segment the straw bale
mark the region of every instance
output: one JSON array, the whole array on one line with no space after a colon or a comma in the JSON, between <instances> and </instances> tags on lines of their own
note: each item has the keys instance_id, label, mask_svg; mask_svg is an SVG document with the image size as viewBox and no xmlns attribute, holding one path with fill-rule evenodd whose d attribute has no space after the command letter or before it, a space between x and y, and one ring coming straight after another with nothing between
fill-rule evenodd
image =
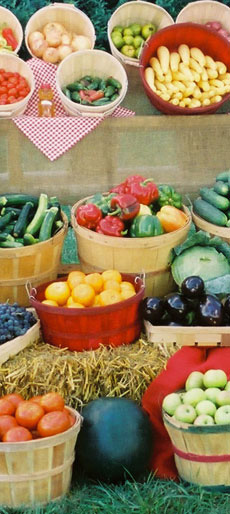
<instances>
[{"instance_id":1,"label":"straw bale","mask_svg":"<svg viewBox=\"0 0 230 514\"><path fill-rule=\"evenodd\" d=\"M77 409L97 397L110 396L129 397L140 402L144 392L151 382L165 366L168 359L178 348L173 345L157 345L147 342L143 336L135 343L114 348L102 346L96 350L80 352L72 352L67 349L62 349L52 346L40 341L29 346L0 366L0 395L15 392L21 393L25 399L34 395L52 391L59 391L63 396L67 404Z\"/></svg>"}]
</instances>

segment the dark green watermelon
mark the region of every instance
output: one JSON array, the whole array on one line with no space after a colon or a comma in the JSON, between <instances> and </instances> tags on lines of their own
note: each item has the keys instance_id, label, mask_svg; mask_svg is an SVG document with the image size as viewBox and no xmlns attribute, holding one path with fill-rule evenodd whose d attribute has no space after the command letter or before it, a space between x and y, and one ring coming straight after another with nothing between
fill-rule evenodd
<instances>
[{"instance_id":1,"label":"dark green watermelon","mask_svg":"<svg viewBox=\"0 0 230 514\"><path fill-rule=\"evenodd\" d=\"M153 444L153 439L152 426L148 416L145 412L138 404L131 400L123 398L110 398L106 397L91 401L88 405L83 408L82 415L84 421L77 440L76 451L76 466L80 464L84 472L89 476L98 480L114 482L123 480L132 477L136 478L147 471L152 454Z\"/></svg>"}]
</instances>

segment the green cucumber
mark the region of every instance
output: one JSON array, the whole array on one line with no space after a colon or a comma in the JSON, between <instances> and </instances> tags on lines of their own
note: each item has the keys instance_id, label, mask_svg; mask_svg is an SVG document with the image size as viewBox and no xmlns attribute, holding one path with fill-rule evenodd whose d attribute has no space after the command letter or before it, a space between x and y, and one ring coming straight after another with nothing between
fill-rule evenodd
<instances>
[{"instance_id":1,"label":"green cucumber","mask_svg":"<svg viewBox=\"0 0 230 514\"><path fill-rule=\"evenodd\" d=\"M20 216L21 210L20 208L12 207L3 207L1 211L1 216L10 212L12 213L12 218L18 218L19 214Z\"/></svg>"},{"instance_id":2,"label":"green cucumber","mask_svg":"<svg viewBox=\"0 0 230 514\"><path fill-rule=\"evenodd\" d=\"M14 237L9 234L6 232L1 232L0 235L0 241L6 241L4 240L10 241L14 241Z\"/></svg>"},{"instance_id":3,"label":"green cucumber","mask_svg":"<svg viewBox=\"0 0 230 514\"><path fill-rule=\"evenodd\" d=\"M193 205L193 209L195 213L205 220L215 225L222 226L226 226L228 219L226 215L220 210L201 198L197 198L194 202Z\"/></svg>"},{"instance_id":4,"label":"green cucumber","mask_svg":"<svg viewBox=\"0 0 230 514\"><path fill-rule=\"evenodd\" d=\"M102 97L104 98L101 98L92 102L91 105L95 106L99 106L108 105L106 104L111 103L111 99L107 97Z\"/></svg>"},{"instance_id":5,"label":"green cucumber","mask_svg":"<svg viewBox=\"0 0 230 514\"><path fill-rule=\"evenodd\" d=\"M0 230L1 230L7 226L10 222L12 217L12 215L10 212L4 215L5 216L0 217Z\"/></svg>"},{"instance_id":6,"label":"green cucumber","mask_svg":"<svg viewBox=\"0 0 230 514\"><path fill-rule=\"evenodd\" d=\"M27 202L29 201L33 203L34 205L38 205L39 198L35 196L24 194L19 193L17 194L5 194L0 197L0 205L2 205L1 200L3 198L7 199L5 205L10 206L18 206L23 205Z\"/></svg>"},{"instance_id":7,"label":"green cucumber","mask_svg":"<svg viewBox=\"0 0 230 514\"><path fill-rule=\"evenodd\" d=\"M116 89L120 89L122 88L122 84L116 79L112 77L109 77L106 82L108 86L109 85L113 86Z\"/></svg>"},{"instance_id":8,"label":"green cucumber","mask_svg":"<svg viewBox=\"0 0 230 514\"><path fill-rule=\"evenodd\" d=\"M115 94L116 90L113 86L109 85L108 85L104 91L104 96L107 97L111 97Z\"/></svg>"},{"instance_id":9,"label":"green cucumber","mask_svg":"<svg viewBox=\"0 0 230 514\"><path fill-rule=\"evenodd\" d=\"M32 202L26 202L23 207L18 218L16 223L14 227L13 234L14 237L17 238L24 235L28 223L28 219L32 209L34 206Z\"/></svg>"},{"instance_id":10,"label":"green cucumber","mask_svg":"<svg viewBox=\"0 0 230 514\"><path fill-rule=\"evenodd\" d=\"M18 248L23 247L23 244L19 242L13 241L3 241L1 242L0 243L0 247L3 248Z\"/></svg>"},{"instance_id":11,"label":"green cucumber","mask_svg":"<svg viewBox=\"0 0 230 514\"><path fill-rule=\"evenodd\" d=\"M216 193L223 196L228 196L229 192L229 186L227 182L222 181L218 180L220 181L216 181L213 188Z\"/></svg>"},{"instance_id":12,"label":"green cucumber","mask_svg":"<svg viewBox=\"0 0 230 514\"><path fill-rule=\"evenodd\" d=\"M207 201L209 203L216 208L224 211L229 209L230 205L230 203L228 199L227 198L220 195L208 188L205 187L200 189L200 194L203 200Z\"/></svg>"},{"instance_id":13,"label":"green cucumber","mask_svg":"<svg viewBox=\"0 0 230 514\"><path fill-rule=\"evenodd\" d=\"M24 245L26 245L24 246L31 245L35 244L39 242L39 239L34 237L32 234L25 233L23 237Z\"/></svg>"},{"instance_id":14,"label":"green cucumber","mask_svg":"<svg viewBox=\"0 0 230 514\"><path fill-rule=\"evenodd\" d=\"M54 222L58 213L58 207L51 207L51 208L47 210L40 229L39 236L39 240L40 242L45 241L50 238L51 238L52 234L52 230Z\"/></svg>"},{"instance_id":15,"label":"green cucumber","mask_svg":"<svg viewBox=\"0 0 230 514\"><path fill-rule=\"evenodd\" d=\"M27 227L25 231L27 233L34 235L39 231L43 222L46 212L48 204L48 195L44 193L41 193L40 195L37 209L33 218Z\"/></svg>"},{"instance_id":16,"label":"green cucumber","mask_svg":"<svg viewBox=\"0 0 230 514\"><path fill-rule=\"evenodd\" d=\"M221 181L228 182L230 178L230 170L226 170L222 172L217 175L216 180L217 181Z\"/></svg>"}]
</instances>

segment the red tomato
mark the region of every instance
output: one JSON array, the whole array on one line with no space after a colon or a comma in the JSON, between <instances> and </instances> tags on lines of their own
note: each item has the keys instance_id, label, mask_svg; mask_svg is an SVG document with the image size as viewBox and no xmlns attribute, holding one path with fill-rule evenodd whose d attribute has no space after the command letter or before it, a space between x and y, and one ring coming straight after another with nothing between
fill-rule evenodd
<instances>
[{"instance_id":1,"label":"red tomato","mask_svg":"<svg viewBox=\"0 0 230 514\"><path fill-rule=\"evenodd\" d=\"M64 404L65 406L64 400L60 394L55 392L51 392L46 394L41 398L41 404L45 411L45 412L58 411L62 411L64 408Z\"/></svg>"},{"instance_id":2,"label":"red tomato","mask_svg":"<svg viewBox=\"0 0 230 514\"><path fill-rule=\"evenodd\" d=\"M7 87L5 86L0 86L0 94L8 93L7 92Z\"/></svg>"},{"instance_id":3,"label":"red tomato","mask_svg":"<svg viewBox=\"0 0 230 514\"><path fill-rule=\"evenodd\" d=\"M41 403L42 395L37 395L32 397L28 400L31 402L31 401L36 403L40 405L41 405Z\"/></svg>"},{"instance_id":4,"label":"red tomato","mask_svg":"<svg viewBox=\"0 0 230 514\"><path fill-rule=\"evenodd\" d=\"M15 413L15 417L19 425L23 425L22 426L27 428L32 429L36 428L37 424L44 414L44 411L42 407L36 403L26 400L22 402L18 405L18 406Z\"/></svg>"},{"instance_id":5,"label":"red tomato","mask_svg":"<svg viewBox=\"0 0 230 514\"><path fill-rule=\"evenodd\" d=\"M9 400L3 397L1 398L0 399L0 415L10 415L14 414L16 408L14 404Z\"/></svg>"},{"instance_id":6,"label":"red tomato","mask_svg":"<svg viewBox=\"0 0 230 514\"><path fill-rule=\"evenodd\" d=\"M19 394L15 393L10 393L12 394L8 394L4 396L4 398L11 401L15 406L16 409L17 407L18 406L20 402L24 401L23 397Z\"/></svg>"},{"instance_id":7,"label":"red tomato","mask_svg":"<svg viewBox=\"0 0 230 514\"><path fill-rule=\"evenodd\" d=\"M70 419L70 423L71 427L75 424L76 420L75 416L65 407L63 411L64 413L65 411L68 415Z\"/></svg>"},{"instance_id":8,"label":"red tomato","mask_svg":"<svg viewBox=\"0 0 230 514\"><path fill-rule=\"evenodd\" d=\"M62 411L51 411L53 412L49 412L42 417L38 423L37 428L38 431L41 437L45 437L52 436L65 431L70 428L70 418L68 414L66 412Z\"/></svg>"},{"instance_id":9,"label":"red tomato","mask_svg":"<svg viewBox=\"0 0 230 514\"><path fill-rule=\"evenodd\" d=\"M17 92L18 93L16 88L11 86L8 90L8 94L11 95L17 96Z\"/></svg>"},{"instance_id":10,"label":"red tomato","mask_svg":"<svg viewBox=\"0 0 230 514\"><path fill-rule=\"evenodd\" d=\"M7 415L4 415L0 416L0 438L2 438L8 430L16 426L18 426L18 424L14 416Z\"/></svg>"},{"instance_id":11,"label":"red tomato","mask_svg":"<svg viewBox=\"0 0 230 514\"><path fill-rule=\"evenodd\" d=\"M30 431L28 429L21 426L17 426L13 428L12 428L6 432L2 439L4 443L5 442L11 442L28 441L32 439L32 435Z\"/></svg>"}]
</instances>

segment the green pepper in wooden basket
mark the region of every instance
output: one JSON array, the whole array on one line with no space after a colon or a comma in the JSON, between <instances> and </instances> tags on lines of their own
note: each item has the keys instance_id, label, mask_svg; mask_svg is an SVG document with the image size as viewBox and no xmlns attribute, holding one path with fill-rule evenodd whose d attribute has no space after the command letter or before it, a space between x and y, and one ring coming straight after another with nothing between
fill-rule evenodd
<instances>
[{"instance_id":1,"label":"green pepper in wooden basket","mask_svg":"<svg viewBox=\"0 0 230 514\"><path fill-rule=\"evenodd\" d=\"M144 215L142 216L138 216L134 219L132 224L130 228L130 236L135 238L142 237L150 237L157 236L163 234L163 229L159 220L156 216L152 215Z\"/></svg>"}]
</instances>

